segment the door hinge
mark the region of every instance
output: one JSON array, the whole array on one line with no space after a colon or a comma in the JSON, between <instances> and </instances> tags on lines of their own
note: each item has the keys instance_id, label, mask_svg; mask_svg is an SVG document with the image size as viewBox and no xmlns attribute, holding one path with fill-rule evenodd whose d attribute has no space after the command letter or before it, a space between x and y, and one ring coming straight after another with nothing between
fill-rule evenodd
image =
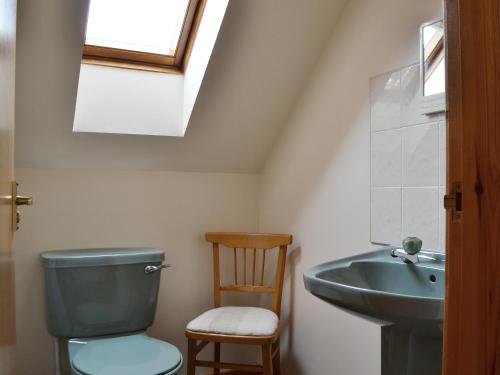
<instances>
[{"instance_id":1,"label":"door hinge","mask_svg":"<svg viewBox=\"0 0 500 375\"><path fill-rule=\"evenodd\" d=\"M452 216L452 220L455 221L462 219L462 182L453 182L451 188L451 193L444 195L444 208L449 211L450 211Z\"/></svg>"}]
</instances>

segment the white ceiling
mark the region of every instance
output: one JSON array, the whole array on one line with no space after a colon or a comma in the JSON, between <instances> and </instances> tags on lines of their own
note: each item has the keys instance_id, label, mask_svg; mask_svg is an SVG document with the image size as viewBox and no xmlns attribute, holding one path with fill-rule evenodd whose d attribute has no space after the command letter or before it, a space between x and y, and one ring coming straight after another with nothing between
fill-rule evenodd
<instances>
[{"instance_id":1,"label":"white ceiling","mask_svg":"<svg viewBox=\"0 0 500 375\"><path fill-rule=\"evenodd\" d=\"M72 133L73 117L88 0L75 1L59 0L18 0L18 27L16 101L16 167L61 168L100 168L255 173L260 171L277 135L320 53L346 0L231 0L185 138L176 138L128 135Z\"/></svg>"}]
</instances>

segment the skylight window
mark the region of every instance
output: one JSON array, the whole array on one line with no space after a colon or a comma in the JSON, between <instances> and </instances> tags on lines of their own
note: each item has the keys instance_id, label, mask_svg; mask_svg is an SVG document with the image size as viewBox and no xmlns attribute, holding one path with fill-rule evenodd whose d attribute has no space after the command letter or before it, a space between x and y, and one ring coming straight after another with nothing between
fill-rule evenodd
<instances>
[{"instance_id":1,"label":"skylight window","mask_svg":"<svg viewBox=\"0 0 500 375\"><path fill-rule=\"evenodd\" d=\"M203 1L193 0L91 0L88 17L86 39L83 56L86 63L119 66L129 68L166 71L173 69L182 70L185 63L185 56L196 30L197 21L201 15Z\"/></svg>"}]
</instances>

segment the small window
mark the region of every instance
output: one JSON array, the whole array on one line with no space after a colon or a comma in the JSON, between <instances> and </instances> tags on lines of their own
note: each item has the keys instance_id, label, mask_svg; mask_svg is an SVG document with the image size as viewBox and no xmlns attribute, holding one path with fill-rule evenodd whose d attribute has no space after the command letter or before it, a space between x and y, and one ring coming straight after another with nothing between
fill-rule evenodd
<instances>
[{"instance_id":1,"label":"small window","mask_svg":"<svg viewBox=\"0 0 500 375\"><path fill-rule=\"evenodd\" d=\"M90 4L83 58L84 63L115 66L127 68L158 71L183 71L189 53L189 49L194 39L197 27L203 6L204 0L91 0Z\"/></svg>"}]
</instances>

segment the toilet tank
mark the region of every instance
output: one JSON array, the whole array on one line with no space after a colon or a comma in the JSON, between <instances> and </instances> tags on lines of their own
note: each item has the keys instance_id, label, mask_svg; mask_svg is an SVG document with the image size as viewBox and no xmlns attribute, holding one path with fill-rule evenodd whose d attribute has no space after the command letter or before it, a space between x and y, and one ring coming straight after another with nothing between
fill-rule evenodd
<instances>
[{"instance_id":1,"label":"toilet tank","mask_svg":"<svg viewBox=\"0 0 500 375\"><path fill-rule=\"evenodd\" d=\"M153 324L156 307L161 272L145 273L145 267L151 265L160 265L164 259L164 251L148 248L100 248L51 251L42 254L42 261L45 272L46 306L48 330L55 337L89 337L144 330Z\"/></svg>"}]
</instances>

